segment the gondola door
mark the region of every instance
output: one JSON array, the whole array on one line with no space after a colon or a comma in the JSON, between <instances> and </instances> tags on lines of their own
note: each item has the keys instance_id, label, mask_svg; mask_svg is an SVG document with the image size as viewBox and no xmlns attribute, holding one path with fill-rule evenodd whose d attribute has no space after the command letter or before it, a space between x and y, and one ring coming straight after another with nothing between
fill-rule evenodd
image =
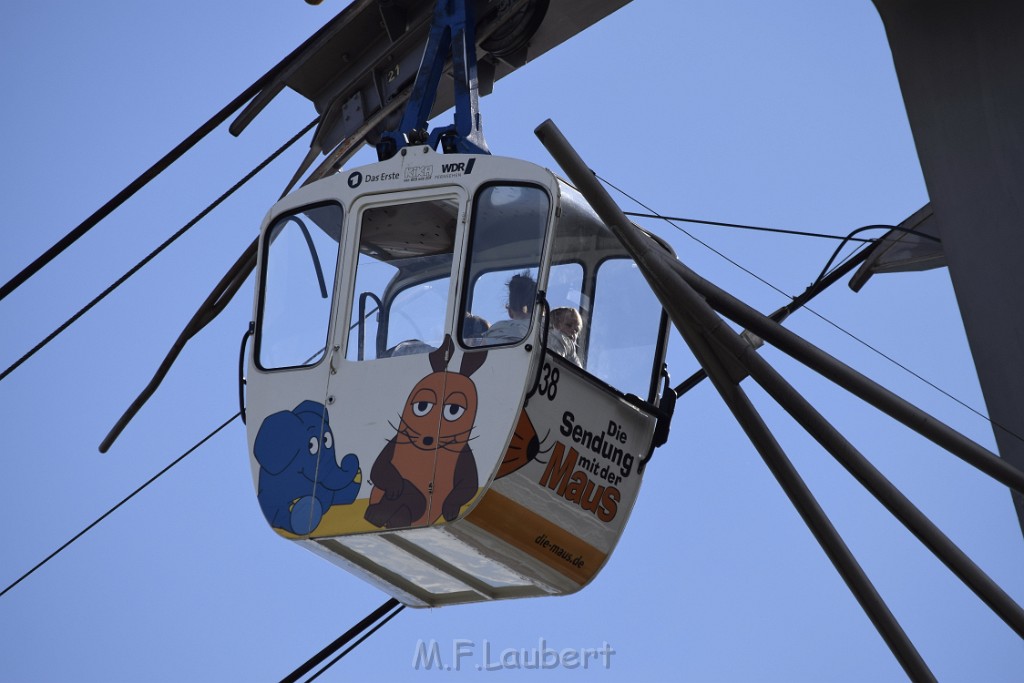
<instances>
[{"instance_id":1,"label":"gondola door","mask_svg":"<svg viewBox=\"0 0 1024 683\"><path fill-rule=\"evenodd\" d=\"M261 243L259 289L255 318L255 339L247 373L247 430L258 501L269 525L284 536L305 535L316 529L327 509L336 501L354 498L358 487L355 470L346 470L335 461L334 439L325 398L330 352L328 336L334 303L338 258L342 243L344 210L339 203L322 201L305 204L296 199L294 208L285 208L266 226Z\"/></svg>"},{"instance_id":2,"label":"gondola door","mask_svg":"<svg viewBox=\"0 0 1024 683\"><path fill-rule=\"evenodd\" d=\"M327 391L328 408L346 428L338 437L338 453L358 461L361 472L361 491L353 504L333 510L316 536L425 526L452 515L475 495L478 485L476 471L458 458L457 442L467 437L473 422L472 407L447 374L454 347L451 336L454 302L453 272L460 222L465 209L464 194L457 188L371 195L352 206L357 245L344 266L353 274L347 317L339 316L333 331L334 357L330 364Z\"/></svg>"}]
</instances>

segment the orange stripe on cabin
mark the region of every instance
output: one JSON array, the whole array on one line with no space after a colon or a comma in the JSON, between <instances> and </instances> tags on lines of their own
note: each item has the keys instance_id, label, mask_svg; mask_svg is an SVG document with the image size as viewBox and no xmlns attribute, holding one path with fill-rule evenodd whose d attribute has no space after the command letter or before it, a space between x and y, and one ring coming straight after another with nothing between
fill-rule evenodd
<instances>
[{"instance_id":1,"label":"orange stripe on cabin","mask_svg":"<svg viewBox=\"0 0 1024 683\"><path fill-rule=\"evenodd\" d=\"M603 565L607 554L517 502L491 489L465 519L469 522L543 563L581 585L591 579Z\"/></svg>"}]
</instances>

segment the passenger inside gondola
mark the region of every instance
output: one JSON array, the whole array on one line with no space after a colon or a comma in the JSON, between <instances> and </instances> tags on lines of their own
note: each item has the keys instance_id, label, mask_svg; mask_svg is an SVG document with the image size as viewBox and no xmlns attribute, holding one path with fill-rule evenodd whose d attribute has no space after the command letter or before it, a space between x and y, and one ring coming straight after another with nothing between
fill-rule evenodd
<instances>
[{"instance_id":1,"label":"passenger inside gondola","mask_svg":"<svg viewBox=\"0 0 1024 683\"><path fill-rule=\"evenodd\" d=\"M483 319L468 313L463 328L463 338L472 344L497 344L514 343L523 339L527 335L536 297L537 283L529 273L524 271L513 275L507 283L508 293L506 308L509 318L495 323L476 333L469 318L477 318L485 325ZM564 307L551 311L551 321L547 339L547 347L579 367L583 366L577 351L576 342L582 326L582 319L576 308Z\"/></svg>"},{"instance_id":2,"label":"passenger inside gondola","mask_svg":"<svg viewBox=\"0 0 1024 683\"><path fill-rule=\"evenodd\" d=\"M466 313L463 322L463 338L468 340L478 338L490 329L490 323L482 317L471 313Z\"/></svg>"},{"instance_id":3,"label":"passenger inside gondola","mask_svg":"<svg viewBox=\"0 0 1024 683\"><path fill-rule=\"evenodd\" d=\"M548 346L577 366L582 368L582 363L578 353L577 340L582 327L582 319L577 309L570 307L560 307L551 311L551 328L549 332Z\"/></svg>"},{"instance_id":4,"label":"passenger inside gondola","mask_svg":"<svg viewBox=\"0 0 1024 683\"><path fill-rule=\"evenodd\" d=\"M485 332L480 336L492 344L514 343L523 339L528 331L534 303L536 298L536 281L526 272L515 274L507 283L508 295L506 307L509 319L496 322Z\"/></svg>"}]
</instances>

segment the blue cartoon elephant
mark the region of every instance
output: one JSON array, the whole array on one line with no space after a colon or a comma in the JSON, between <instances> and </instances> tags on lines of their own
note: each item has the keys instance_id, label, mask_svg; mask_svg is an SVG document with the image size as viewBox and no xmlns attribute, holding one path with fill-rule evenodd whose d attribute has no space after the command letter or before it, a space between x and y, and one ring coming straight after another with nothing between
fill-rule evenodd
<instances>
[{"instance_id":1,"label":"blue cartoon elephant","mask_svg":"<svg viewBox=\"0 0 1024 683\"><path fill-rule=\"evenodd\" d=\"M268 416L261 424L254 443L254 455L260 466L258 482L258 501L270 525L300 535L310 534L318 525L330 506L351 504L359 492L361 480L358 457L354 454L346 454L338 465L335 455L334 437L329 424L329 416L321 402L302 401L293 411L282 411Z\"/></svg>"}]
</instances>

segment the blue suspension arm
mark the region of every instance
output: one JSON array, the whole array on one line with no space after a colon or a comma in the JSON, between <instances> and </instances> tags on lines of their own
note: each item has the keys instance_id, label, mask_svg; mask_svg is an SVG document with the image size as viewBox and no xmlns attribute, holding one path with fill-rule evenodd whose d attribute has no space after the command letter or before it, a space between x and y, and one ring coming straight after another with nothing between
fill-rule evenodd
<instances>
[{"instance_id":1,"label":"blue suspension arm","mask_svg":"<svg viewBox=\"0 0 1024 683\"><path fill-rule=\"evenodd\" d=\"M475 153L490 154L482 133L479 106L475 35L475 24L469 0L438 0L435 10L425 51L416 77L411 95L398 130L385 132L377 146L379 158L383 160L392 156L405 146L426 142L434 149L441 142L444 152ZM452 57L455 94L455 124L431 132L426 138L427 119L435 101L437 89L449 53Z\"/></svg>"}]
</instances>

